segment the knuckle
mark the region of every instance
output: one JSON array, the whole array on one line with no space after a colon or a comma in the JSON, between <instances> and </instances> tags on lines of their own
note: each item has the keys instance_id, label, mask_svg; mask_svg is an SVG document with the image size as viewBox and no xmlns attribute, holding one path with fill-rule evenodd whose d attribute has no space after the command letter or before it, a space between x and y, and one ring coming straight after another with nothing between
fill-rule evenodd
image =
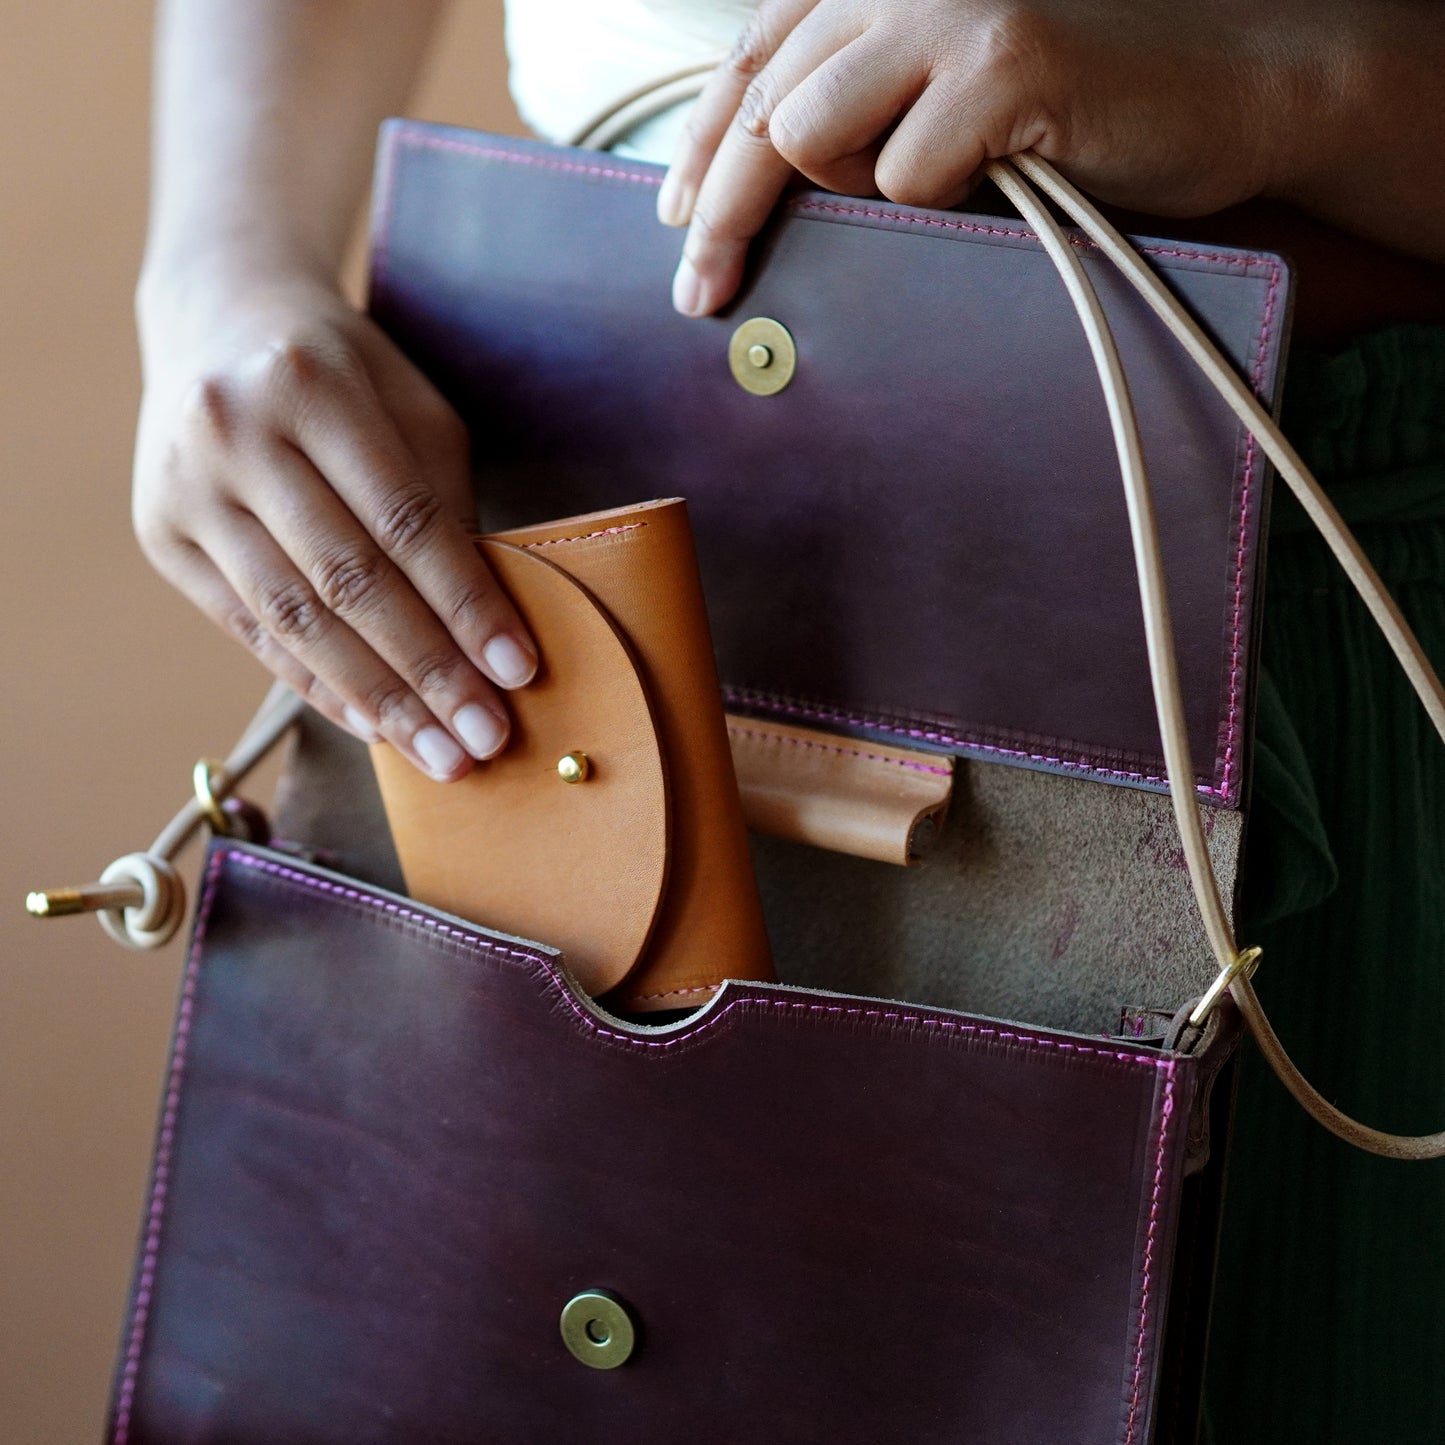
<instances>
[{"instance_id":1,"label":"knuckle","mask_svg":"<svg viewBox=\"0 0 1445 1445\"><path fill-rule=\"evenodd\" d=\"M341 615L351 615L366 608L383 589L387 569L384 557L372 548L340 548L321 558L316 565L313 580L318 597L324 606Z\"/></svg>"},{"instance_id":2,"label":"knuckle","mask_svg":"<svg viewBox=\"0 0 1445 1445\"><path fill-rule=\"evenodd\" d=\"M197 378L186 392L181 405L180 432L183 437L224 447L234 442L239 424L239 400L231 383L218 375L208 374Z\"/></svg>"},{"instance_id":3,"label":"knuckle","mask_svg":"<svg viewBox=\"0 0 1445 1445\"><path fill-rule=\"evenodd\" d=\"M440 609L439 616L451 635L460 639L481 638L495 629L498 611L498 597L495 588L473 583L457 591Z\"/></svg>"},{"instance_id":4,"label":"knuckle","mask_svg":"<svg viewBox=\"0 0 1445 1445\"><path fill-rule=\"evenodd\" d=\"M313 641L324 625L325 613L319 599L309 586L300 580L280 579L261 583L255 599L255 611L260 622L271 634L286 643L307 643Z\"/></svg>"},{"instance_id":5,"label":"knuckle","mask_svg":"<svg viewBox=\"0 0 1445 1445\"><path fill-rule=\"evenodd\" d=\"M330 369L330 358L326 353L326 349L313 340L297 338L288 338L272 343L267 352L264 367L269 378L280 383L303 387L313 384Z\"/></svg>"},{"instance_id":6,"label":"knuckle","mask_svg":"<svg viewBox=\"0 0 1445 1445\"><path fill-rule=\"evenodd\" d=\"M350 377L353 367L349 354L344 348L327 339L314 337L287 337L271 342L262 355L258 370L258 378L263 394L292 408L324 387L334 386Z\"/></svg>"},{"instance_id":7,"label":"knuckle","mask_svg":"<svg viewBox=\"0 0 1445 1445\"><path fill-rule=\"evenodd\" d=\"M380 730L384 732L395 730L404 726L412 713L414 693L397 678L388 678L363 691L360 701L363 715L375 720Z\"/></svg>"},{"instance_id":8,"label":"knuckle","mask_svg":"<svg viewBox=\"0 0 1445 1445\"><path fill-rule=\"evenodd\" d=\"M725 62L727 70L738 79L747 80L760 74L771 58L774 49L765 18L759 14L755 14L739 33Z\"/></svg>"},{"instance_id":9,"label":"knuckle","mask_svg":"<svg viewBox=\"0 0 1445 1445\"><path fill-rule=\"evenodd\" d=\"M419 481L398 488L385 499L377 515L375 524L377 540L385 551L393 555L406 552L429 534L442 519L443 510L440 498L432 489Z\"/></svg>"},{"instance_id":10,"label":"knuckle","mask_svg":"<svg viewBox=\"0 0 1445 1445\"><path fill-rule=\"evenodd\" d=\"M412 681L417 693L424 696L434 696L451 693L456 687L466 666L461 654L453 650L423 655L414 666Z\"/></svg>"},{"instance_id":11,"label":"knuckle","mask_svg":"<svg viewBox=\"0 0 1445 1445\"><path fill-rule=\"evenodd\" d=\"M768 140L775 106L770 87L765 82L764 77L760 77L752 82L743 93L734 120L735 127L747 136L757 140Z\"/></svg>"},{"instance_id":12,"label":"knuckle","mask_svg":"<svg viewBox=\"0 0 1445 1445\"><path fill-rule=\"evenodd\" d=\"M258 656L264 656L268 639L264 630L253 614L247 609L238 607L229 610L221 617L221 624L224 631L249 651Z\"/></svg>"}]
</instances>

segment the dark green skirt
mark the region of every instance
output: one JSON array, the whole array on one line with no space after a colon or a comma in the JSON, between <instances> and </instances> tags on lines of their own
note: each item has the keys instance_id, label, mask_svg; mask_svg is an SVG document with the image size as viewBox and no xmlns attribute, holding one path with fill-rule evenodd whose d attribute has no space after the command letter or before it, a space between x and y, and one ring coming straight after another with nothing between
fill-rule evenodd
<instances>
[{"instance_id":1,"label":"dark green skirt","mask_svg":"<svg viewBox=\"0 0 1445 1445\"><path fill-rule=\"evenodd\" d=\"M1409 1134L1445 1129L1445 751L1368 616L1282 486L1276 490L1264 606L1263 670L1241 942L1265 948L1256 985L1287 1048L1325 1096L1370 1124ZM1305 1117L1247 1043L1241 1067L1207 1380L1205 1439L1217 1445L1367 1445L1445 1439L1445 1161L1407 1165L1367 1156L1337 1141ZM1445 672L1445 330L1406 326L1372 334L1334 355L1297 354L1291 361L1283 426L1350 522L1437 667Z\"/></svg>"}]
</instances>

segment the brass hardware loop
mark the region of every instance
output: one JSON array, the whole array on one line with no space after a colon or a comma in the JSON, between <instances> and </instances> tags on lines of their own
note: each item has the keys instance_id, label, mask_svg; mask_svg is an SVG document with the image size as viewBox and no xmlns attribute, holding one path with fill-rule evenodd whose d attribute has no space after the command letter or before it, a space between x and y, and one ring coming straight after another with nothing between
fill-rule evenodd
<instances>
[{"instance_id":1,"label":"brass hardware loop","mask_svg":"<svg viewBox=\"0 0 1445 1445\"><path fill-rule=\"evenodd\" d=\"M192 775L194 795L202 816L215 835L224 837L232 835L232 825L215 794L214 775L219 774L224 778L224 772L220 763L215 760L202 758L194 766Z\"/></svg>"},{"instance_id":2,"label":"brass hardware loop","mask_svg":"<svg viewBox=\"0 0 1445 1445\"><path fill-rule=\"evenodd\" d=\"M1228 967L1222 970L1199 1001L1189 1016L1189 1024L1193 1027L1199 1027L1205 1022L1223 995L1238 977L1252 978L1262 955L1262 949L1256 946L1243 950Z\"/></svg>"}]
</instances>

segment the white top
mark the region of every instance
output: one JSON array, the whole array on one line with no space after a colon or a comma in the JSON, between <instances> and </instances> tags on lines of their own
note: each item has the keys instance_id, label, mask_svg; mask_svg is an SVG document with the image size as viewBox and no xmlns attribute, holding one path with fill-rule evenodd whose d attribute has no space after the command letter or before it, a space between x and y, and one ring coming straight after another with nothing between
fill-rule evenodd
<instances>
[{"instance_id":1,"label":"white top","mask_svg":"<svg viewBox=\"0 0 1445 1445\"><path fill-rule=\"evenodd\" d=\"M510 65L510 90L523 120L543 138L569 142L618 102L685 68L721 62L760 0L506 0L506 42ZM637 127L624 142L613 147L620 154L667 163L687 109L686 102Z\"/></svg>"}]
</instances>

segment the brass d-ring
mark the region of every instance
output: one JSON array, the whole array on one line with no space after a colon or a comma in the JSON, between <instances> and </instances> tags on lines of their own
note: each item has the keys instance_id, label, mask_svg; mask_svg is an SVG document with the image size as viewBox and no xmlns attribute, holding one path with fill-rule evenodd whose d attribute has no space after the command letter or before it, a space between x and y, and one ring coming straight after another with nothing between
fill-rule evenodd
<instances>
[{"instance_id":1,"label":"brass d-ring","mask_svg":"<svg viewBox=\"0 0 1445 1445\"><path fill-rule=\"evenodd\" d=\"M216 798L212 780L213 774L223 772L220 763L212 759L200 758L193 767L193 788L197 804L203 817L217 836L230 836L233 831L231 821Z\"/></svg>"},{"instance_id":2,"label":"brass d-ring","mask_svg":"<svg viewBox=\"0 0 1445 1445\"><path fill-rule=\"evenodd\" d=\"M1262 949L1256 946L1246 949L1237 955L1233 962L1221 971L1189 1016L1189 1024L1193 1027L1199 1027L1205 1022L1222 996L1238 977L1252 978L1262 955Z\"/></svg>"}]
</instances>

